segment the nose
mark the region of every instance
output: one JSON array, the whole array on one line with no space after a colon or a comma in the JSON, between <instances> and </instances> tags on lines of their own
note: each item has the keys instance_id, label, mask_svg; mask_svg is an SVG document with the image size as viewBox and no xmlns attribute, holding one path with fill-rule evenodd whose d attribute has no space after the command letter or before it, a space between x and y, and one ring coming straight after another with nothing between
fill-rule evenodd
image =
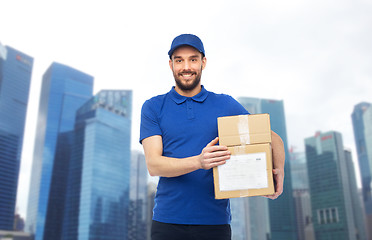
<instances>
[{"instance_id":1,"label":"nose","mask_svg":"<svg viewBox=\"0 0 372 240\"><path fill-rule=\"evenodd\" d=\"M190 70L190 62L188 61L184 61L184 70Z\"/></svg>"}]
</instances>

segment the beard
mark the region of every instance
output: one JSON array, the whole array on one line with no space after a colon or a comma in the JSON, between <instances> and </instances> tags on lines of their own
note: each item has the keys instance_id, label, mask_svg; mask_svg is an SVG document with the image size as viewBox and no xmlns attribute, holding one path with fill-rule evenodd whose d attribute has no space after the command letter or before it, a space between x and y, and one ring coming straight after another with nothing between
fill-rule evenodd
<instances>
[{"instance_id":1,"label":"beard","mask_svg":"<svg viewBox=\"0 0 372 240\"><path fill-rule=\"evenodd\" d=\"M201 80L202 69L201 71L201 68L199 73L195 72L183 72L180 74L189 73L196 75L194 76L196 77L192 80L186 82L186 84L184 83L178 75L177 73L173 73L177 87L183 91L190 91L196 88L199 84Z\"/></svg>"}]
</instances>

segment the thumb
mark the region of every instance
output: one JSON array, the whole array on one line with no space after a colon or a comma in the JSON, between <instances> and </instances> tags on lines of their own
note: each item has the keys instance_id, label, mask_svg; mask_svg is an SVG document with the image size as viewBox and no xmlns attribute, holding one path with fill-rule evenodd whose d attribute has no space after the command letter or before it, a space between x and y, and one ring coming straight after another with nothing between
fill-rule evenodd
<instances>
[{"instance_id":1,"label":"thumb","mask_svg":"<svg viewBox=\"0 0 372 240\"><path fill-rule=\"evenodd\" d=\"M216 138L212 140L212 141L207 144L207 147L213 146L217 144L219 140L219 139L217 136Z\"/></svg>"}]
</instances>

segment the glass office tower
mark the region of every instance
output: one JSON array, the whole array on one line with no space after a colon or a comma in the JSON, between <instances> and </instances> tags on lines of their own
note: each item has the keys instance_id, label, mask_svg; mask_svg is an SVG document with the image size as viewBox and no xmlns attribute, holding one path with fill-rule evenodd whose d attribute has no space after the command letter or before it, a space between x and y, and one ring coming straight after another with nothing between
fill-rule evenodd
<instances>
[{"instance_id":1,"label":"glass office tower","mask_svg":"<svg viewBox=\"0 0 372 240\"><path fill-rule=\"evenodd\" d=\"M147 213L148 199L147 195L148 191L147 182L148 173L144 153L137 151L132 151L131 159L130 180L130 196L129 213L128 236L128 240L146 239L148 230L147 225Z\"/></svg>"},{"instance_id":2,"label":"glass office tower","mask_svg":"<svg viewBox=\"0 0 372 240\"><path fill-rule=\"evenodd\" d=\"M351 152L348 150L344 150L346 163L347 167L347 172L350 186L349 187L351 192L350 193L353 211L353 214L356 232L356 239L360 240L364 239L368 239L367 238L365 219L365 215L363 211L363 204L361 201L360 196L358 192L357 182L356 178L354 165Z\"/></svg>"},{"instance_id":3,"label":"glass office tower","mask_svg":"<svg viewBox=\"0 0 372 240\"><path fill-rule=\"evenodd\" d=\"M33 58L19 51L8 46L4 46L0 44L0 170L0 230L13 230L14 219L15 213L16 197L21 154L22 150L24 132L30 85L33 62Z\"/></svg>"},{"instance_id":4,"label":"glass office tower","mask_svg":"<svg viewBox=\"0 0 372 240\"><path fill-rule=\"evenodd\" d=\"M248 234L247 230L251 230L246 228L247 222L246 216L249 211L250 210L246 209L245 203L245 199L243 198L231 198L230 201L232 219L231 224L231 228L233 229L232 234L232 240L246 240L249 233Z\"/></svg>"},{"instance_id":5,"label":"glass office tower","mask_svg":"<svg viewBox=\"0 0 372 240\"><path fill-rule=\"evenodd\" d=\"M317 132L314 137L305 138L305 146L309 180L310 193L312 208L312 212L314 228L316 240L336 239L341 240L356 240L355 226L352 204L350 184L347 167L347 163L344 151L341 134L337 132L330 131L325 133Z\"/></svg>"},{"instance_id":6,"label":"glass office tower","mask_svg":"<svg viewBox=\"0 0 372 240\"><path fill-rule=\"evenodd\" d=\"M70 151L68 142L71 141L69 133L74 129L76 111L92 96L93 84L93 77L70 67L57 63L52 63L43 76L39 107L38 118L31 179L25 231L32 233L35 237L35 240L40 240L44 239L44 233L49 233L54 231L54 226L46 225L51 223L47 219L53 219L54 222L60 222L63 212L64 200L63 193L65 186L63 186L66 173L67 165L62 164L60 160L67 161L69 158L60 154L66 154ZM55 183L59 179L59 184ZM61 165L64 169L60 169Z\"/></svg>"},{"instance_id":7,"label":"glass office tower","mask_svg":"<svg viewBox=\"0 0 372 240\"><path fill-rule=\"evenodd\" d=\"M291 148L290 153L291 173L293 188L293 195L295 202L296 211L297 227L298 240L315 240L312 220L311 205L309 189L307 168L306 157L304 152L294 152Z\"/></svg>"},{"instance_id":8,"label":"glass office tower","mask_svg":"<svg viewBox=\"0 0 372 240\"><path fill-rule=\"evenodd\" d=\"M352 119L353 127L358 159L361 178L362 188L362 192L363 200L365 208L365 212L367 219L368 229L369 239L372 239L372 173L372 103L362 102L354 106L353 114L351 115Z\"/></svg>"},{"instance_id":9,"label":"glass office tower","mask_svg":"<svg viewBox=\"0 0 372 240\"><path fill-rule=\"evenodd\" d=\"M282 138L284 145L286 158L285 165L285 177L283 193L279 198L273 201L268 201L269 210L271 239L280 240L293 240L297 239L296 218L294 204L294 199L292 193L292 184L289 157L285 116L283 101L267 99L263 99L244 97L242 97L237 99L251 114L266 113L270 114L271 129L275 132ZM265 199L261 200L265 202Z\"/></svg>"},{"instance_id":10,"label":"glass office tower","mask_svg":"<svg viewBox=\"0 0 372 240\"><path fill-rule=\"evenodd\" d=\"M131 164L130 155L132 96L132 92L123 90L101 91L86 103L77 111L74 135L74 144L72 150L66 199L65 214L62 233L62 240L94 240L98 239L127 240L126 234L128 223L129 190L130 168Z\"/></svg>"}]
</instances>

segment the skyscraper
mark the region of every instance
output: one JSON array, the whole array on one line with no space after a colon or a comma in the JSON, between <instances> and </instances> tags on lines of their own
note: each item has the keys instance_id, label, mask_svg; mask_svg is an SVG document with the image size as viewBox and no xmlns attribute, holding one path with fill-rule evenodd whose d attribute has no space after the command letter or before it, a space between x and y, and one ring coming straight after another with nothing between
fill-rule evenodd
<instances>
[{"instance_id":1,"label":"skyscraper","mask_svg":"<svg viewBox=\"0 0 372 240\"><path fill-rule=\"evenodd\" d=\"M292 193L292 183L290 169L288 146L284 107L283 101L267 99L263 99L244 97L242 97L237 99L251 114L266 113L270 114L271 129L275 132L282 138L284 145L286 158L285 165L285 177L283 193L278 199L268 202L269 209L271 238L277 240L286 240L297 239L296 218L294 205L294 201ZM265 202L265 199L261 200Z\"/></svg>"},{"instance_id":2,"label":"skyscraper","mask_svg":"<svg viewBox=\"0 0 372 240\"><path fill-rule=\"evenodd\" d=\"M149 228L147 226L147 220L148 192L147 179L148 173L144 153L137 151L132 151L131 159L130 180L130 195L129 193L130 200L129 207L128 236L128 240L146 239Z\"/></svg>"},{"instance_id":3,"label":"skyscraper","mask_svg":"<svg viewBox=\"0 0 372 240\"><path fill-rule=\"evenodd\" d=\"M298 240L315 240L312 220L311 205L309 189L308 178L307 166L305 154L304 152L294 152L292 148L290 151L291 173L292 177L293 189L293 195L295 202L297 225L297 230Z\"/></svg>"},{"instance_id":4,"label":"skyscraper","mask_svg":"<svg viewBox=\"0 0 372 240\"><path fill-rule=\"evenodd\" d=\"M232 234L232 239L235 240L248 240L247 237L248 235L246 226L247 224L246 216L248 212L249 211L245 209L245 198L232 198L234 199L230 199L231 212L232 216L231 227L233 229Z\"/></svg>"},{"instance_id":5,"label":"skyscraper","mask_svg":"<svg viewBox=\"0 0 372 240\"><path fill-rule=\"evenodd\" d=\"M353 216L355 225L356 233L356 239L360 240L365 239L367 239L366 227L365 222L365 215L362 208L363 204L359 196L358 191L357 182L356 180L354 164L352 160L352 155L350 151L348 150L344 150L346 163L346 167L349 180L349 184L351 200L353 211Z\"/></svg>"},{"instance_id":6,"label":"skyscraper","mask_svg":"<svg viewBox=\"0 0 372 240\"><path fill-rule=\"evenodd\" d=\"M152 222L153 213L155 194L156 196L157 183L152 182L148 182L147 203L147 224L148 228L146 240L151 240L151 230L150 230Z\"/></svg>"},{"instance_id":7,"label":"skyscraper","mask_svg":"<svg viewBox=\"0 0 372 240\"><path fill-rule=\"evenodd\" d=\"M98 93L77 111L74 138L74 146L71 151L71 158L67 189L65 212L62 234L62 240L94 239L127 240L126 234L128 223L129 191L130 171L130 155L132 92L124 90L103 90Z\"/></svg>"},{"instance_id":8,"label":"skyscraper","mask_svg":"<svg viewBox=\"0 0 372 240\"><path fill-rule=\"evenodd\" d=\"M372 226L372 107L371 103L362 102L354 106L353 112L351 116L353 125L354 134L359 165L362 187L362 192L363 200L365 208L365 213L367 218L367 222L368 226ZM369 239L372 239L372 227L369 227L368 230Z\"/></svg>"},{"instance_id":9,"label":"skyscraper","mask_svg":"<svg viewBox=\"0 0 372 240\"><path fill-rule=\"evenodd\" d=\"M33 58L19 51L8 46L4 46L0 44L0 170L0 230L13 230L15 212L16 198L21 153L22 149L24 132L26 115L33 62Z\"/></svg>"},{"instance_id":10,"label":"skyscraper","mask_svg":"<svg viewBox=\"0 0 372 240\"><path fill-rule=\"evenodd\" d=\"M268 199L263 197L256 196L250 197L245 199L246 218L247 230L247 236L248 236L247 240L268 240L272 239L271 237L269 209L268 204Z\"/></svg>"},{"instance_id":11,"label":"skyscraper","mask_svg":"<svg viewBox=\"0 0 372 240\"><path fill-rule=\"evenodd\" d=\"M44 239L44 233L53 232L46 228L46 223L51 224L46 219L53 219L54 222L61 222L64 204L64 191L66 190L65 181L68 161L69 159L68 155L70 150L69 145L71 138L70 132L74 130L76 111L92 96L93 84L93 77L70 67L57 63L53 63L45 73L43 77L39 108L31 179L25 231L32 233L35 237L35 240L40 240ZM52 187L52 183L56 188Z\"/></svg>"},{"instance_id":12,"label":"skyscraper","mask_svg":"<svg viewBox=\"0 0 372 240\"><path fill-rule=\"evenodd\" d=\"M351 196L351 192L346 160L343 146L341 133L331 131L324 133L317 132L314 136L305 139L306 156L308 169L311 200L313 221L314 225L315 236L317 240L333 239L344 240L356 240L356 235Z\"/></svg>"}]
</instances>

